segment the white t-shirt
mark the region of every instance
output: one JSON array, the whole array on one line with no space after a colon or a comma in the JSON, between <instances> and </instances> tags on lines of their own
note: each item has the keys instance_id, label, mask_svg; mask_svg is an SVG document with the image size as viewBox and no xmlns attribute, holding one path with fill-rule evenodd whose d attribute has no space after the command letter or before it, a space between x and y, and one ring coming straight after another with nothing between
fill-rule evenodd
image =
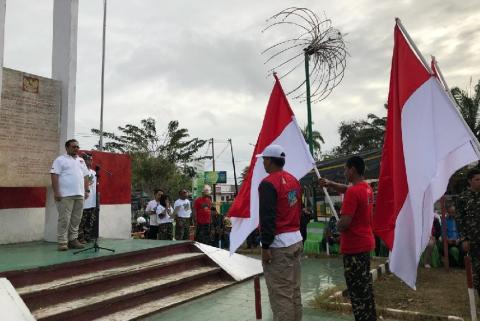
<instances>
[{"instance_id":1,"label":"white t-shirt","mask_svg":"<svg viewBox=\"0 0 480 321\"><path fill-rule=\"evenodd\" d=\"M88 177L89 185L88 189L90 190L89 197L85 200L84 205L84 209L96 208L96 173L93 169L89 169L89 173Z\"/></svg>"},{"instance_id":2,"label":"white t-shirt","mask_svg":"<svg viewBox=\"0 0 480 321\"><path fill-rule=\"evenodd\" d=\"M169 216L173 214L173 210L171 206L169 209L167 209L161 205L158 205L156 212L157 216L158 224L170 223L173 222L173 219ZM166 214L165 215L164 217L160 217L158 216L162 214Z\"/></svg>"},{"instance_id":3,"label":"white t-shirt","mask_svg":"<svg viewBox=\"0 0 480 321\"><path fill-rule=\"evenodd\" d=\"M282 234L275 235L275 236L274 240L270 246L272 248L285 248L302 241L303 240L300 231L293 231L295 232L280 233Z\"/></svg>"},{"instance_id":4,"label":"white t-shirt","mask_svg":"<svg viewBox=\"0 0 480 321\"><path fill-rule=\"evenodd\" d=\"M151 200L147 205L145 211L149 216L149 225L152 226L158 226L158 218L156 213L157 209L157 206L160 206L158 202L155 200ZM153 213L153 214L151 213L152 211Z\"/></svg>"},{"instance_id":5,"label":"white t-shirt","mask_svg":"<svg viewBox=\"0 0 480 321\"><path fill-rule=\"evenodd\" d=\"M190 201L188 199L182 200L183 199L179 199L175 201L174 206L174 210L178 217L183 218L190 218L192 213Z\"/></svg>"},{"instance_id":6,"label":"white t-shirt","mask_svg":"<svg viewBox=\"0 0 480 321\"><path fill-rule=\"evenodd\" d=\"M89 172L84 160L80 157L73 157L67 154L65 154L56 158L53 163L50 173L59 175L59 192L61 197L76 196L84 196L85 192L84 183L84 177L89 175Z\"/></svg>"}]
</instances>

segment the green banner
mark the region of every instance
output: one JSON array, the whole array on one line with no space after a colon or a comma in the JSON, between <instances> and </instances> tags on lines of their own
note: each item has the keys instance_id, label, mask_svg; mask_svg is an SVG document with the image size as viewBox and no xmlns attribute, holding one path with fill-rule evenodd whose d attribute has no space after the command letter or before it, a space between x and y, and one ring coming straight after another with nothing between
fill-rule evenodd
<instances>
[{"instance_id":1,"label":"green banner","mask_svg":"<svg viewBox=\"0 0 480 321\"><path fill-rule=\"evenodd\" d=\"M204 173L204 183L207 184L211 185L225 183L227 182L227 176L226 171L207 171L205 172Z\"/></svg>"}]
</instances>

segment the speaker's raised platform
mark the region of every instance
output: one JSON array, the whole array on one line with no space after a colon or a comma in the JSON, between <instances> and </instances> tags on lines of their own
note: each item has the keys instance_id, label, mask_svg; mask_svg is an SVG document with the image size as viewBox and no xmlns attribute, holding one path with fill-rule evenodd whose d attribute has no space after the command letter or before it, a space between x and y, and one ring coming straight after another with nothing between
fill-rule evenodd
<instances>
[{"instance_id":1,"label":"speaker's raised platform","mask_svg":"<svg viewBox=\"0 0 480 321\"><path fill-rule=\"evenodd\" d=\"M192 242L157 241L137 240L102 240L100 245L117 250L114 255L104 251L96 252L92 251L73 255L73 251L57 252L55 244L40 242L0 246L0 277L8 277L37 320L135 320L218 290L262 273L260 261L239 255L230 256L226 251Z\"/></svg>"}]
</instances>

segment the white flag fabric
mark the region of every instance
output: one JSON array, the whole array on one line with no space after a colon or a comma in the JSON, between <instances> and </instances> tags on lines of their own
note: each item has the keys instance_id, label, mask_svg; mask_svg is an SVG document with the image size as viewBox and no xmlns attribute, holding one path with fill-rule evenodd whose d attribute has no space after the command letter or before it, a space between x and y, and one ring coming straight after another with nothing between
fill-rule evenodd
<instances>
[{"instance_id":1,"label":"white flag fabric","mask_svg":"<svg viewBox=\"0 0 480 321\"><path fill-rule=\"evenodd\" d=\"M392 62L388 108L387 126L383 150L374 224L374 232L383 239L390 250L390 270L411 287L415 288L418 264L430 238L434 215L434 203L445 193L450 177L459 169L479 159L476 140L437 78L429 72L416 55L397 24L394 32L395 42Z\"/></svg>"},{"instance_id":2,"label":"white flag fabric","mask_svg":"<svg viewBox=\"0 0 480 321\"><path fill-rule=\"evenodd\" d=\"M243 183L239 193L231 207L228 214L231 218L232 224L232 229L230 235L230 252L234 253L242 244L251 232L255 230L259 224L259 204L258 187L261 182L267 175L263 166L263 162L261 158L257 159L256 155L261 154L266 147L272 144L277 144L284 148L286 156L286 161L284 169L299 180L315 167L315 162L310 152L283 90L277 77L271 94L263 123L251 161L248 173Z\"/></svg>"}]
</instances>

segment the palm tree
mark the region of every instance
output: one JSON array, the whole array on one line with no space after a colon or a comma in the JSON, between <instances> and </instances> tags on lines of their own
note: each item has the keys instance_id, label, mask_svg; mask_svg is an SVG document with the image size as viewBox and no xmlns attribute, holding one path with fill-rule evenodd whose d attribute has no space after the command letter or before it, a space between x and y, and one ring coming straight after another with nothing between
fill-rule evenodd
<instances>
[{"instance_id":1,"label":"palm tree","mask_svg":"<svg viewBox=\"0 0 480 321\"><path fill-rule=\"evenodd\" d=\"M242 171L241 175L240 176L240 180L239 185L241 185L246 178L249 170L249 166L246 166Z\"/></svg>"},{"instance_id":2,"label":"palm tree","mask_svg":"<svg viewBox=\"0 0 480 321\"><path fill-rule=\"evenodd\" d=\"M320 158L321 150L321 144L325 144L323 137L320 132L316 130L312 130L313 152L313 156L316 161ZM309 142L308 135L308 125L305 125L302 131L303 136L308 145Z\"/></svg>"},{"instance_id":3,"label":"palm tree","mask_svg":"<svg viewBox=\"0 0 480 321\"><path fill-rule=\"evenodd\" d=\"M468 91L462 90L457 87L452 88L451 92L459 107L460 112L462 115L465 121L472 131L477 138L480 139L480 114L479 116L480 108L480 79L476 86L475 84L473 95L470 90Z\"/></svg>"}]
</instances>

